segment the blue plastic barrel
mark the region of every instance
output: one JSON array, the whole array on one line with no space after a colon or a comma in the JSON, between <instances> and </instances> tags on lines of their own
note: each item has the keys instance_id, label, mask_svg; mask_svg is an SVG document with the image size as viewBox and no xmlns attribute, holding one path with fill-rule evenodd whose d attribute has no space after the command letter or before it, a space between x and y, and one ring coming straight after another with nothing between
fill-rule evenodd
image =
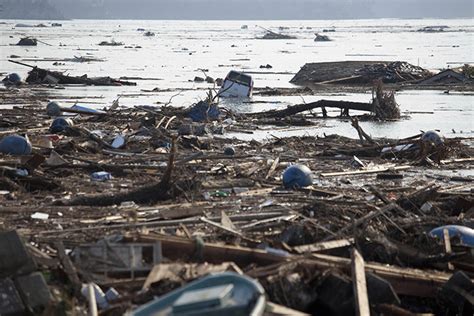
<instances>
[{"instance_id":1,"label":"blue plastic barrel","mask_svg":"<svg viewBox=\"0 0 474 316\"><path fill-rule=\"evenodd\" d=\"M21 83L21 78L19 74L15 73L10 73L12 74L7 75L2 81L7 84L17 84Z\"/></svg>"},{"instance_id":2,"label":"blue plastic barrel","mask_svg":"<svg viewBox=\"0 0 474 316\"><path fill-rule=\"evenodd\" d=\"M312 185L313 181L312 174L311 170L305 165L290 165L283 173L283 185L287 188L293 188L304 187Z\"/></svg>"},{"instance_id":3,"label":"blue plastic barrel","mask_svg":"<svg viewBox=\"0 0 474 316\"><path fill-rule=\"evenodd\" d=\"M235 149L231 146L227 146L229 147L225 147L224 150L224 154L228 156L234 156L235 154Z\"/></svg>"},{"instance_id":4,"label":"blue plastic barrel","mask_svg":"<svg viewBox=\"0 0 474 316\"><path fill-rule=\"evenodd\" d=\"M7 154L14 155L27 155L31 154L32 148L31 144L25 137L18 135L10 135L3 138L0 142L0 152Z\"/></svg>"},{"instance_id":5,"label":"blue plastic barrel","mask_svg":"<svg viewBox=\"0 0 474 316\"><path fill-rule=\"evenodd\" d=\"M421 139L422 142L431 143L435 145L436 146L443 144L443 139L441 135L436 131L431 130L422 134Z\"/></svg>"},{"instance_id":6,"label":"blue plastic barrel","mask_svg":"<svg viewBox=\"0 0 474 316\"><path fill-rule=\"evenodd\" d=\"M59 117L55 119L54 119L50 127L50 132L53 133L58 133L62 132L68 127L70 127L74 125L72 120L67 118Z\"/></svg>"}]
</instances>

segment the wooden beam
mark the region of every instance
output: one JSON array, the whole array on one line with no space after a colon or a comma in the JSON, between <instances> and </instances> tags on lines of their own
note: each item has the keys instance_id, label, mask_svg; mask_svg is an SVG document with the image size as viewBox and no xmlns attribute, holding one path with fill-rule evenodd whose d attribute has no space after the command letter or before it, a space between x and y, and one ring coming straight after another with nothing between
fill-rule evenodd
<instances>
[{"instance_id":1,"label":"wooden beam","mask_svg":"<svg viewBox=\"0 0 474 316\"><path fill-rule=\"evenodd\" d=\"M231 234L239 237L247 241L249 241L253 243L259 243L259 241L246 237L240 232L233 229L220 224L210 220L205 217L200 217L200 221L201 221L219 229L220 229Z\"/></svg>"},{"instance_id":2,"label":"wooden beam","mask_svg":"<svg viewBox=\"0 0 474 316\"><path fill-rule=\"evenodd\" d=\"M293 247L293 250L300 254L308 252L315 252L332 249L340 248L349 246L353 244L354 242L354 238L350 238L346 239L342 239L330 241L316 243L297 246Z\"/></svg>"},{"instance_id":3,"label":"wooden beam","mask_svg":"<svg viewBox=\"0 0 474 316\"><path fill-rule=\"evenodd\" d=\"M280 159L279 155L273 162L265 178L266 179L270 178L273 174L278 166Z\"/></svg>"},{"instance_id":4,"label":"wooden beam","mask_svg":"<svg viewBox=\"0 0 474 316\"><path fill-rule=\"evenodd\" d=\"M445 250L446 253L448 254L452 253L451 241L450 240L449 230L445 228L444 230L443 228L443 238ZM450 270L454 270L454 266L449 262L448 263L448 269Z\"/></svg>"},{"instance_id":5,"label":"wooden beam","mask_svg":"<svg viewBox=\"0 0 474 316\"><path fill-rule=\"evenodd\" d=\"M351 259L321 254L313 254L307 259L296 255L287 257L267 252L263 250L219 244L205 243L202 249L202 259L211 263L221 263L227 261L232 261L241 267L245 267L252 263L258 266L264 266L278 263L282 264L291 260L295 262L299 262L311 269L323 270L335 268L348 273L351 273ZM423 270L408 268L403 268L391 265L375 263L365 263L365 271L376 274L390 282L394 289L398 294L415 296L420 297L435 297L439 288L445 284L452 275L443 272ZM126 240L145 242L152 242L161 241L163 254L166 257L173 260L178 260L183 259L190 260L198 248L195 241L177 237L158 234L130 234L126 236ZM251 271L247 275L252 276Z\"/></svg>"},{"instance_id":6,"label":"wooden beam","mask_svg":"<svg viewBox=\"0 0 474 316\"><path fill-rule=\"evenodd\" d=\"M368 297L366 281L365 270L365 264L364 260L358 251L354 248L351 254L351 265L353 285L355 300L356 316L370 316L370 307Z\"/></svg>"},{"instance_id":7,"label":"wooden beam","mask_svg":"<svg viewBox=\"0 0 474 316\"><path fill-rule=\"evenodd\" d=\"M191 260L197 251L200 251L204 261L211 263L221 263L226 261L230 261L234 262L241 267L245 267L253 263L260 265L266 265L286 261L288 257L284 257L276 254L270 253L264 250L242 247L226 245L206 243L200 250L195 240L190 240L178 237L158 234L153 234L147 235L141 234L139 235L129 235L131 240L142 242L156 242L158 239L161 243L163 256L173 260Z\"/></svg>"},{"instance_id":8,"label":"wooden beam","mask_svg":"<svg viewBox=\"0 0 474 316\"><path fill-rule=\"evenodd\" d=\"M383 167L365 170L349 171L336 172L326 173L322 173L319 175L323 177L344 176L353 175L370 174L375 173L386 172L392 170L404 170L412 168L412 166L407 165L405 166Z\"/></svg>"},{"instance_id":9,"label":"wooden beam","mask_svg":"<svg viewBox=\"0 0 474 316\"><path fill-rule=\"evenodd\" d=\"M365 272L373 273L389 281L397 294L421 297L436 297L438 289L448 281L451 275L443 272L422 270L409 268L403 268L395 266L376 263L365 263ZM337 268L350 273L351 260L347 258L338 257L321 254L312 254L313 261L306 263L313 268L325 269L330 268Z\"/></svg>"}]
</instances>

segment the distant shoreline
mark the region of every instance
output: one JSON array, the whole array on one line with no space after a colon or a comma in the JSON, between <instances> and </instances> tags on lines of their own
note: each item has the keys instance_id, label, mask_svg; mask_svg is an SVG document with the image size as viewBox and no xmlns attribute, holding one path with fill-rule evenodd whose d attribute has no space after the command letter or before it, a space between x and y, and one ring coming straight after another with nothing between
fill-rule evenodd
<instances>
[{"instance_id":1,"label":"distant shoreline","mask_svg":"<svg viewBox=\"0 0 474 316\"><path fill-rule=\"evenodd\" d=\"M29 18L14 18L0 17L0 21L10 20L15 21L19 20L24 21L66 21L83 20L102 21L100 20L109 21L347 21L354 20L358 21L369 20L471 20L472 22L473 17L451 17L447 18L433 17L405 18L391 17L369 18L344 18L322 19L285 19L281 18L269 19L193 19L181 18L183 19L175 18L154 18L156 19L144 18L141 19L137 18L56 18L52 19L42 18L37 18L33 19Z\"/></svg>"}]
</instances>

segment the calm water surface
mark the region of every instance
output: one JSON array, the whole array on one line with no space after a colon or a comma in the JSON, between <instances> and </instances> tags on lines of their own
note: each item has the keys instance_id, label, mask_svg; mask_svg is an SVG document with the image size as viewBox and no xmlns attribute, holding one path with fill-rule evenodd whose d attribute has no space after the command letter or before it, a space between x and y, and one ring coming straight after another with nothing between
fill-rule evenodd
<instances>
[{"instance_id":1,"label":"calm water surface","mask_svg":"<svg viewBox=\"0 0 474 316\"><path fill-rule=\"evenodd\" d=\"M100 58L106 61L85 63L66 62L62 65L53 65L53 61L24 61L51 70L63 71L72 75L145 77L154 80L137 80L138 85L131 87L67 87L63 90L56 90L57 99L72 103L71 96L88 96L80 103L99 108L109 105L120 94L120 103L127 106L160 104L167 101L178 91L146 93L141 90L162 89L188 89L172 99L172 106L187 106L204 97L210 84L192 82L195 76L203 76L202 68L213 78L224 77L230 69L252 72L256 87L292 87L288 80L307 62L354 60L403 60L433 70L474 62L474 23L470 20L406 20L386 19L381 20L295 21L111 21L85 20L61 21L63 28L13 28L16 23L34 24L46 21L19 21L5 20L0 26L0 72L17 72L25 78L28 68L7 62L8 56L17 55L24 59L60 59L81 56ZM397 100L406 116L401 121L384 123L362 123L364 130L376 137L406 137L417 133L421 130L438 129L446 136L474 136L473 93L449 93L426 91L402 91L397 94ZM336 133L352 137L356 136L349 122L337 120L326 120L323 127L285 130L259 131L246 138L264 138L271 134L279 136L308 134L317 135ZM271 103L240 104L234 101L222 102L224 106L240 111L260 111L303 102L299 96L285 97L263 97L255 96L252 101L263 101ZM306 102L323 99L370 101L370 92L363 94L325 94L303 97ZM260 40L256 38L265 34L263 27L278 31L279 26L286 28L281 32L297 36L295 40ZM37 47L9 46L25 35L34 37L53 46L40 43ZM334 40L330 42L314 42L314 33L333 27L337 32L326 33ZM450 27L441 33L428 33L416 32L420 27L442 25ZM125 46L110 47L98 46L99 41L113 40L125 43ZM143 28L156 33L155 37L145 37L137 28ZM260 65L272 64L272 69L259 69ZM249 29L240 29L245 23Z\"/></svg>"}]
</instances>

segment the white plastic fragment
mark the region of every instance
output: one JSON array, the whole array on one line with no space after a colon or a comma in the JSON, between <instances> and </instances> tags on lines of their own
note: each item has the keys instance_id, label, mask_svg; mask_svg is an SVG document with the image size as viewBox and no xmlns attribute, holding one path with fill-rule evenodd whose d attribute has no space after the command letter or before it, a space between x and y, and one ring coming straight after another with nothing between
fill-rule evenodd
<instances>
[{"instance_id":1,"label":"white plastic fragment","mask_svg":"<svg viewBox=\"0 0 474 316\"><path fill-rule=\"evenodd\" d=\"M31 217L32 219L45 220L49 219L49 214L40 212L36 212L31 215Z\"/></svg>"}]
</instances>

